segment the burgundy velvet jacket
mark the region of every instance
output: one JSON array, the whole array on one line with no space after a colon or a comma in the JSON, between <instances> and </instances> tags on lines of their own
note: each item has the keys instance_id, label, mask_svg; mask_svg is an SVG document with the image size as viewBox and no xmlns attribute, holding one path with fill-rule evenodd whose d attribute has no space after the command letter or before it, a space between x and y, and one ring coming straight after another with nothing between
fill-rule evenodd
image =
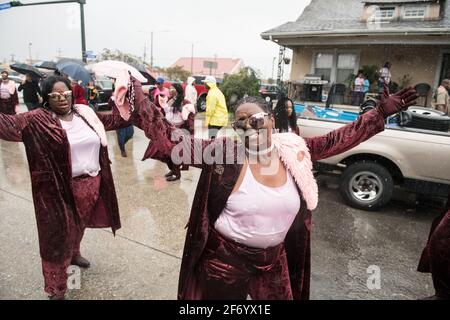
<instances>
[{"instance_id":1,"label":"burgundy velvet jacket","mask_svg":"<svg viewBox=\"0 0 450 320\"><path fill-rule=\"evenodd\" d=\"M199 180L187 226L187 232L181 266L178 293L178 299L191 299L195 267L204 250L211 229L224 208L242 170L242 161L237 162L237 154L238 142L226 138L211 140L202 140L193 138L183 140L183 143L188 143L191 151L191 157L189 165L201 168L202 172ZM295 299L309 299L310 263L310 240L311 214L299 190L301 201L301 208L286 237L285 246L287 254L292 291ZM375 109L362 115L358 120L324 136L305 139L313 161L333 156L346 151L384 130L384 119L379 110ZM173 128L142 93L139 83L134 82L136 97L133 119L134 124L143 130L148 138L157 146L160 157L170 158L171 152L177 143L169 140ZM216 144L222 145L224 150L223 159L233 153L232 164L207 164L198 158L194 149L204 150ZM235 152L226 152L232 148Z\"/></svg>"},{"instance_id":2,"label":"burgundy velvet jacket","mask_svg":"<svg viewBox=\"0 0 450 320\"><path fill-rule=\"evenodd\" d=\"M158 145L154 145L152 141L150 141L142 159L143 161L149 159L159 160L163 161L167 160L165 156L160 153ZM189 113L188 118L179 128L188 131L190 135L194 136L195 132L195 113ZM165 113L163 108L160 108L155 105L150 106L156 108L159 113L161 113L165 118ZM189 100L184 100L182 105L190 104ZM186 168L187 166L183 166Z\"/></svg>"},{"instance_id":3,"label":"burgundy velvet jacket","mask_svg":"<svg viewBox=\"0 0 450 320\"><path fill-rule=\"evenodd\" d=\"M6 115L0 114L0 139L16 142L23 142L25 146L31 178L33 199L34 203L39 238L41 258L50 262L60 262L67 258L70 245L70 223L79 221L73 195L70 147L66 132L61 126L59 119L52 113L44 109L40 108L30 112L13 115ZM120 220L117 199L108 154L107 147L101 146L100 151L101 182L100 191L100 199L97 205L94 219L96 219L96 227L111 227L113 232L120 228ZM130 125L117 114L97 114L107 131Z\"/></svg>"},{"instance_id":4,"label":"burgundy velvet jacket","mask_svg":"<svg viewBox=\"0 0 450 320\"><path fill-rule=\"evenodd\" d=\"M446 205L443 213L434 219L431 226L429 235L427 243L423 251L419 261L418 268L418 272L431 273L431 258L437 259L441 259L444 257L430 257L429 251L430 247L430 240L437 228L446 216L450 216L450 193L449 193ZM447 223L441 226L440 228L444 228L446 230L450 230L450 225ZM450 246L447 249L448 254L450 255Z\"/></svg>"}]
</instances>

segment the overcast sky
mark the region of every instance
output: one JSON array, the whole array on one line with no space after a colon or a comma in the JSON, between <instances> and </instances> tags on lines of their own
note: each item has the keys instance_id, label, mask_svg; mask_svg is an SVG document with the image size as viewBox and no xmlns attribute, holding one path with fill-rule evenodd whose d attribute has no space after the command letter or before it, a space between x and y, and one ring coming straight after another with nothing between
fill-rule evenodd
<instances>
[{"instance_id":1,"label":"overcast sky","mask_svg":"<svg viewBox=\"0 0 450 320\"><path fill-rule=\"evenodd\" d=\"M236 0L174 0L170 1L136 0L87 0L85 7L86 35L87 50L101 52L103 48L117 49L142 57L147 43L147 61L150 62L150 30L155 31L153 48L154 65L165 67L169 66L182 56L191 56L191 43L194 42L194 57L213 57L242 58L245 64L256 68L266 77L271 76L273 57L277 56L278 46L271 42L260 39L260 33L289 21L296 20L311 0L278 0L274 1ZM80 18L78 3L13 8L0 11L0 61L10 61L12 53L19 62L29 59L29 42L33 59L43 60L54 59L59 51L63 57L79 57L81 53ZM39 0L22 0L23 3L39 2ZM8 1L0 0L0 4Z\"/></svg>"}]
</instances>

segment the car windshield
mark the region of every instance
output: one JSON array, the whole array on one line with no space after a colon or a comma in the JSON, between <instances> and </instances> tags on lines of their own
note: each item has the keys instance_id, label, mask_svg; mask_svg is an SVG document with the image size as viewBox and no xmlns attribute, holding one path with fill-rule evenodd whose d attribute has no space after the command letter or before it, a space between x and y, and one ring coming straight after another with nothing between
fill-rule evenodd
<instances>
[{"instance_id":1,"label":"car windshield","mask_svg":"<svg viewBox=\"0 0 450 320\"><path fill-rule=\"evenodd\" d=\"M107 79L100 79L102 80L97 80L97 83L99 87L103 90L112 90L112 86L113 84L111 80Z\"/></svg>"},{"instance_id":2,"label":"car windshield","mask_svg":"<svg viewBox=\"0 0 450 320\"><path fill-rule=\"evenodd\" d=\"M269 92L276 91L277 88L276 85L264 84L263 83L260 87L260 90L271 91Z\"/></svg>"}]
</instances>

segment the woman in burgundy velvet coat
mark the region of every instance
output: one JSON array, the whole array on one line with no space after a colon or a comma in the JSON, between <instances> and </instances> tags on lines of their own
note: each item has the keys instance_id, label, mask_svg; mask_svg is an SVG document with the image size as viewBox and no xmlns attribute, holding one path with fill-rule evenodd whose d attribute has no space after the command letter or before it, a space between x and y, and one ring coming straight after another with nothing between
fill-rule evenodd
<instances>
[{"instance_id":1,"label":"woman in burgundy velvet coat","mask_svg":"<svg viewBox=\"0 0 450 320\"><path fill-rule=\"evenodd\" d=\"M184 99L184 91L180 84L173 84L170 89L170 97L165 97L163 93L158 94L155 98L154 104L159 112L163 114L170 124L171 124L177 128L185 130L179 134L186 134L194 136L195 108L188 100ZM167 164L169 171L165 176L167 181L175 181L181 179L181 170L188 170L188 165L176 165L169 159L162 157L157 146L151 141L150 141L142 160L152 159L161 161Z\"/></svg>"},{"instance_id":2,"label":"woman in burgundy velvet coat","mask_svg":"<svg viewBox=\"0 0 450 320\"><path fill-rule=\"evenodd\" d=\"M60 77L51 77L43 83L43 107L29 112L16 115L0 115L0 139L24 143L29 165L43 270L46 291L52 299L63 299L67 288L67 278L66 269L70 263L83 267L89 267L89 261L83 258L79 251L81 241L85 227L98 228L111 227L113 233L120 228L119 210L108 155L105 130L114 130L131 124L122 119L118 113L106 115L96 114L87 105L73 105L70 83L67 79Z\"/></svg>"},{"instance_id":3,"label":"woman in burgundy velvet coat","mask_svg":"<svg viewBox=\"0 0 450 320\"><path fill-rule=\"evenodd\" d=\"M116 103L122 116L127 119L131 116L135 125L142 129L158 149L161 157L202 169L190 215L180 273L178 293L178 299L245 299L248 294L254 299L309 299L310 277L310 246L311 212L317 205L318 191L312 172L312 162L344 152L384 130L385 118L413 104L417 96L414 90L408 89L391 96L386 92L378 108L364 114L356 121L321 137L305 139L291 133L272 134L273 119L263 99L248 97L237 104L233 126L241 138L242 143L231 136L213 140L202 140L184 136L179 139L170 139L174 128L144 95L139 81L124 75L119 90L116 89ZM268 197L264 194L277 196Z\"/></svg>"},{"instance_id":4,"label":"woman in burgundy velvet coat","mask_svg":"<svg viewBox=\"0 0 450 320\"><path fill-rule=\"evenodd\" d=\"M450 299L450 193L443 213L433 221L427 245L424 249L418 267L418 271L426 273L431 273L435 291L435 295L427 299Z\"/></svg>"}]
</instances>

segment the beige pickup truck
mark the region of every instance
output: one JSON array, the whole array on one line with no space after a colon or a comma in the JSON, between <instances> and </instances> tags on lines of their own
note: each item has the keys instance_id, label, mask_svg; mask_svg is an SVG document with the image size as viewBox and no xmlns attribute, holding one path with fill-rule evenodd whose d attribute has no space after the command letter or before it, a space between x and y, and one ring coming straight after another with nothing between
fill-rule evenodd
<instances>
[{"instance_id":1,"label":"beige pickup truck","mask_svg":"<svg viewBox=\"0 0 450 320\"><path fill-rule=\"evenodd\" d=\"M315 168L319 173L329 173L340 174L340 191L343 197L349 205L365 210L377 210L391 200L395 184L417 193L440 196L447 196L450 191L450 133L446 132L420 129L401 126L397 124L387 125L385 130L367 141L348 151L337 156L322 160L315 164ZM339 121L320 119L308 116L299 116L298 121L302 137L310 137L323 135L348 123Z\"/></svg>"}]
</instances>

